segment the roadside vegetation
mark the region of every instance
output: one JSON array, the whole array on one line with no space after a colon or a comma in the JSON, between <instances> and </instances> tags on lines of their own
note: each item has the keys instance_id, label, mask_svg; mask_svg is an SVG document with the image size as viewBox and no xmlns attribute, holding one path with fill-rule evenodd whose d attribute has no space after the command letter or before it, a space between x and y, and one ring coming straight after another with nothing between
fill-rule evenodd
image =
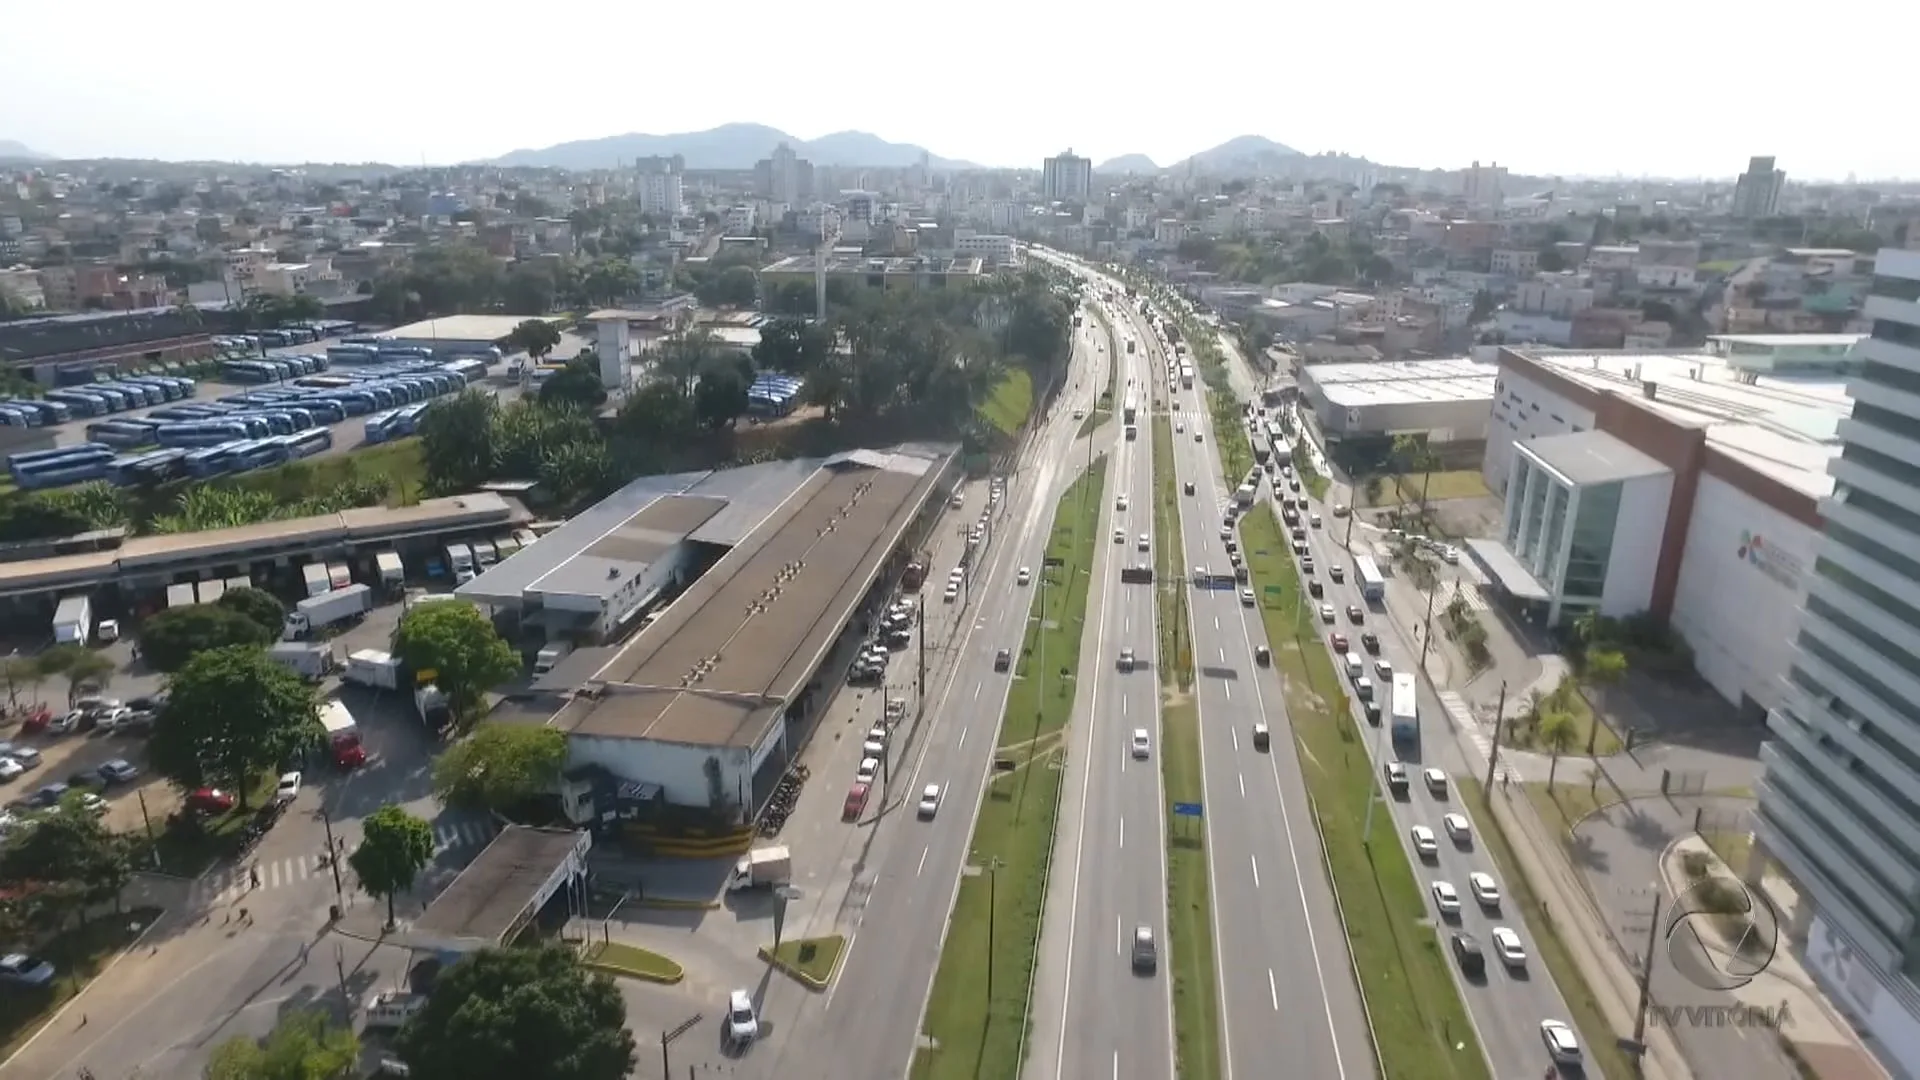
<instances>
[{"instance_id":1,"label":"roadside vegetation","mask_svg":"<svg viewBox=\"0 0 1920 1080\"><path fill-rule=\"evenodd\" d=\"M1301 585L1292 556L1270 503L1264 502L1241 518L1240 534L1274 660L1282 675L1288 710L1315 817L1346 926L1346 934L1381 1058L1381 1074L1390 1080L1490 1080L1489 1069L1448 966L1447 954L1429 916L1423 892L1381 806L1373 844L1362 840L1369 803L1380 797L1377 771L1362 741L1366 737L1320 635L1323 629Z\"/></svg>"},{"instance_id":2,"label":"roadside vegetation","mask_svg":"<svg viewBox=\"0 0 1920 1080\"><path fill-rule=\"evenodd\" d=\"M911 1074L916 1080L969 1080L1020 1075L1031 1023L1031 994L1066 760L1066 729L1072 710L1106 474L1104 458L1067 489L1055 507L1051 533L999 731L994 768L978 809L967 866L954 903L924 1022L924 1046L915 1054Z\"/></svg>"},{"instance_id":3,"label":"roadside vegetation","mask_svg":"<svg viewBox=\"0 0 1920 1080\"><path fill-rule=\"evenodd\" d=\"M1172 429L1167 415L1153 416L1154 511L1157 557L1155 589L1161 695L1161 762L1166 801L1168 958L1171 971L1175 1049L1181 1080L1210 1080L1221 1075L1222 1048L1207 850L1204 829L1195 819L1173 815L1171 804L1204 802L1198 707L1192 695L1194 669L1180 512L1180 480L1176 472Z\"/></svg>"}]
</instances>

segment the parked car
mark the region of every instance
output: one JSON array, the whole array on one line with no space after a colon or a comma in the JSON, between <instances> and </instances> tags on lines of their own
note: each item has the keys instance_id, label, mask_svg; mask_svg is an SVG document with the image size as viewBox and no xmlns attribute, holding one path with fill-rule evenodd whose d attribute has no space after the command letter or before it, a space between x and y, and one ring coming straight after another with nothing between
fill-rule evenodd
<instances>
[{"instance_id":1,"label":"parked car","mask_svg":"<svg viewBox=\"0 0 1920 1080\"><path fill-rule=\"evenodd\" d=\"M53 981L57 971L51 963L28 954L14 953L0 956L0 982L22 987L35 988L45 987Z\"/></svg>"}]
</instances>

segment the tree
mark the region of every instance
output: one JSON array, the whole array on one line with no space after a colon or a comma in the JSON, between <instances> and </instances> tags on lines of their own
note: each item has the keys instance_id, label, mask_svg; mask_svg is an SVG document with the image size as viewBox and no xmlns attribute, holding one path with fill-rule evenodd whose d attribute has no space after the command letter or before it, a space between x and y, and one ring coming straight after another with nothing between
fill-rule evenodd
<instances>
[{"instance_id":1,"label":"tree","mask_svg":"<svg viewBox=\"0 0 1920 1080\"><path fill-rule=\"evenodd\" d=\"M195 655L211 650L232 646L264 647L277 637L280 625L277 620L271 632L263 623L227 604L224 595L220 602L169 608L156 613L142 624L140 639L142 654L147 663L159 671L177 672ZM278 601L264 594L258 594L277 606Z\"/></svg>"},{"instance_id":2,"label":"tree","mask_svg":"<svg viewBox=\"0 0 1920 1080\"><path fill-rule=\"evenodd\" d=\"M77 644L67 643L54 646L36 657L37 667L46 674L63 676L67 682L67 702L70 707L85 689L103 687L108 683L117 668L112 660L101 654L92 652Z\"/></svg>"},{"instance_id":3,"label":"tree","mask_svg":"<svg viewBox=\"0 0 1920 1080\"><path fill-rule=\"evenodd\" d=\"M274 662L258 646L228 646L199 653L186 662L169 680L169 702L155 725L148 747L149 760L155 771L186 790L210 784L235 792L244 808L252 779L314 744L322 735L313 691L297 674Z\"/></svg>"},{"instance_id":4,"label":"tree","mask_svg":"<svg viewBox=\"0 0 1920 1080\"><path fill-rule=\"evenodd\" d=\"M750 361L717 356L701 371L694 392L693 403L695 416L703 426L713 429L724 428L745 412L748 404L748 392L753 380Z\"/></svg>"},{"instance_id":5,"label":"tree","mask_svg":"<svg viewBox=\"0 0 1920 1080\"><path fill-rule=\"evenodd\" d=\"M581 363L570 363L561 371L549 377L539 390L538 399L541 405L551 408L567 407L588 410L596 409L605 402L608 396L597 368Z\"/></svg>"},{"instance_id":6,"label":"tree","mask_svg":"<svg viewBox=\"0 0 1920 1080\"><path fill-rule=\"evenodd\" d=\"M438 492L463 492L472 490L493 477L497 459L494 435L494 420L499 411L498 399L484 391L469 389L448 400L443 400L423 416L419 425L423 463L428 485Z\"/></svg>"},{"instance_id":7,"label":"tree","mask_svg":"<svg viewBox=\"0 0 1920 1080\"><path fill-rule=\"evenodd\" d=\"M68 914L76 914L83 922L88 908L110 901L116 902L133 875L125 838L106 829L98 815L75 803L66 803L35 816L33 827L13 830L0 852L0 878L24 893L33 921L45 926L59 926Z\"/></svg>"},{"instance_id":8,"label":"tree","mask_svg":"<svg viewBox=\"0 0 1920 1080\"><path fill-rule=\"evenodd\" d=\"M507 343L513 350L526 352L537 362L560 344L562 336L557 327L546 319L526 319L516 325L507 337Z\"/></svg>"},{"instance_id":9,"label":"tree","mask_svg":"<svg viewBox=\"0 0 1920 1080\"><path fill-rule=\"evenodd\" d=\"M388 915L386 924L389 929L395 926L395 901L398 892L411 888L420 873L432 860L434 849L433 828L427 822L396 805L388 804L363 819L361 844L347 857L364 890L387 901Z\"/></svg>"},{"instance_id":10,"label":"tree","mask_svg":"<svg viewBox=\"0 0 1920 1080\"><path fill-rule=\"evenodd\" d=\"M702 306L744 308L754 306L758 298L758 275L751 268L744 266L731 266L696 283L694 291Z\"/></svg>"},{"instance_id":11,"label":"tree","mask_svg":"<svg viewBox=\"0 0 1920 1080\"><path fill-rule=\"evenodd\" d=\"M447 696L457 724L470 725L478 716L485 691L519 672L519 657L476 606L460 603L419 605L402 617L394 637L393 652L415 671L434 670L436 684Z\"/></svg>"},{"instance_id":12,"label":"tree","mask_svg":"<svg viewBox=\"0 0 1920 1080\"><path fill-rule=\"evenodd\" d=\"M282 631L287 610L286 606L270 592L252 587L243 587L225 591L216 603L220 606L240 613L267 630L269 634L277 637Z\"/></svg>"},{"instance_id":13,"label":"tree","mask_svg":"<svg viewBox=\"0 0 1920 1080\"><path fill-rule=\"evenodd\" d=\"M1614 649L1598 647L1590 647L1585 650L1584 663L1581 670L1581 681L1600 693L1604 704L1607 691L1626 677L1627 663L1625 655ZM1602 719L1597 713L1593 717L1586 752L1589 756L1593 755Z\"/></svg>"},{"instance_id":14,"label":"tree","mask_svg":"<svg viewBox=\"0 0 1920 1080\"><path fill-rule=\"evenodd\" d=\"M470 736L448 747L433 764L433 791L445 804L473 809L500 811L511 810L530 798L553 789L564 767L567 751L565 735L554 728L515 724L481 723Z\"/></svg>"},{"instance_id":15,"label":"tree","mask_svg":"<svg viewBox=\"0 0 1920 1080\"><path fill-rule=\"evenodd\" d=\"M1546 708L1539 714L1537 739L1548 748L1551 755L1548 783L1550 791L1555 783L1558 762L1562 754L1571 747L1576 737L1574 718L1569 714L1558 709Z\"/></svg>"},{"instance_id":16,"label":"tree","mask_svg":"<svg viewBox=\"0 0 1920 1080\"><path fill-rule=\"evenodd\" d=\"M780 317L761 327L759 342L755 345L752 355L754 367L761 371L773 371L804 378L825 363L833 347L833 334L830 328L804 319Z\"/></svg>"},{"instance_id":17,"label":"tree","mask_svg":"<svg viewBox=\"0 0 1920 1080\"><path fill-rule=\"evenodd\" d=\"M620 992L607 976L587 972L571 950L554 947L527 949L486 949L473 953L443 972L425 1006L403 1027L397 1042L402 1059L424 1080L517 1080L537 1076L545 1080L624 1080L636 1066L636 1043L625 1025L626 1011Z\"/></svg>"},{"instance_id":18,"label":"tree","mask_svg":"<svg viewBox=\"0 0 1920 1080\"><path fill-rule=\"evenodd\" d=\"M325 1011L310 1008L285 1015L263 1041L241 1034L216 1045L205 1071L205 1080L335 1080L349 1075L361 1056L361 1042L350 1028L335 1025Z\"/></svg>"}]
</instances>

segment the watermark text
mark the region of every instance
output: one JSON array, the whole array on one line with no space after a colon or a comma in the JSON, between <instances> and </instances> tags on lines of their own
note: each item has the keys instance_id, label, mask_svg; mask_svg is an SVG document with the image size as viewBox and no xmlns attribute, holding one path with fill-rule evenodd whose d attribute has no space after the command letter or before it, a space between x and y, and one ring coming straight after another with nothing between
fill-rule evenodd
<instances>
[{"instance_id":1,"label":"watermark text","mask_svg":"<svg viewBox=\"0 0 1920 1080\"><path fill-rule=\"evenodd\" d=\"M1782 1030L1792 1021L1788 1004L1784 1002L1777 1006L1757 1006L1740 1003L1701 1005L1671 1005L1649 1004L1648 1017L1654 1025L1670 1029L1691 1028L1724 1028Z\"/></svg>"}]
</instances>

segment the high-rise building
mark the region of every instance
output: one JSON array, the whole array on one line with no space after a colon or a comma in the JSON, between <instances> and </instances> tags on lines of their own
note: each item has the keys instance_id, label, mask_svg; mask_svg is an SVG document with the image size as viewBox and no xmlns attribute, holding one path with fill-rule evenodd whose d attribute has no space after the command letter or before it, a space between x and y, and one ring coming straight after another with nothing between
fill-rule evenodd
<instances>
[{"instance_id":1,"label":"high-rise building","mask_svg":"<svg viewBox=\"0 0 1920 1080\"><path fill-rule=\"evenodd\" d=\"M1462 193L1464 201L1472 208L1497 209L1504 205L1504 183L1508 170L1495 163L1484 166L1475 160L1462 174Z\"/></svg>"},{"instance_id":2,"label":"high-rise building","mask_svg":"<svg viewBox=\"0 0 1920 1080\"><path fill-rule=\"evenodd\" d=\"M645 171L638 177L637 200L642 213L669 218L676 217L683 211L683 179L680 171L669 166L653 171Z\"/></svg>"},{"instance_id":3,"label":"high-rise building","mask_svg":"<svg viewBox=\"0 0 1920 1080\"><path fill-rule=\"evenodd\" d=\"M1740 219L1753 219L1773 216L1776 212L1787 174L1775 168L1775 158L1771 156L1756 156L1749 159L1748 169L1737 178L1731 211L1733 217Z\"/></svg>"},{"instance_id":4,"label":"high-rise building","mask_svg":"<svg viewBox=\"0 0 1920 1080\"><path fill-rule=\"evenodd\" d=\"M1043 164L1043 198L1054 201L1088 201L1092 191L1092 163L1090 159L1077 156L1069 149L1059 155L1046 159Z\"/></svg>"},{"instance_id":5,"label":"high-rise building","mask_svg":"<svg viewBox=\"0 0 1920 1080\"><path fill-rule=\"evenodd\" d=\"M787 143L781 142L768 158L757 162L755 168L755 186L761 195L775 203L797 204L811 197L813 192L814 171L812 163L799 157Z\"/></svg>"},{"instance_id":6,"label":"high-rise building","mask_svg":"<svg viewBox=\"0 0 1920 1080\"><path fill-rule=\"evenodd\" d=\"M1754 867L1776 861L1790 873L1803 897L1793 936L1804 935L1807 966L1841 1008L1900 1064L1900 1075L1920 1074L1920 783L1920 472L1920 252L1882 249L1864 311L1873 320L1871 336L1859 343L1860 364L1850 384L1853 413L1837 427L1843 450L1828 466L1836 488L1821 506L1824 523L1783 694L1768 718L1773 740L1761 751L1766 770L1760 789Z\"/></svg>"}]
</instances>

